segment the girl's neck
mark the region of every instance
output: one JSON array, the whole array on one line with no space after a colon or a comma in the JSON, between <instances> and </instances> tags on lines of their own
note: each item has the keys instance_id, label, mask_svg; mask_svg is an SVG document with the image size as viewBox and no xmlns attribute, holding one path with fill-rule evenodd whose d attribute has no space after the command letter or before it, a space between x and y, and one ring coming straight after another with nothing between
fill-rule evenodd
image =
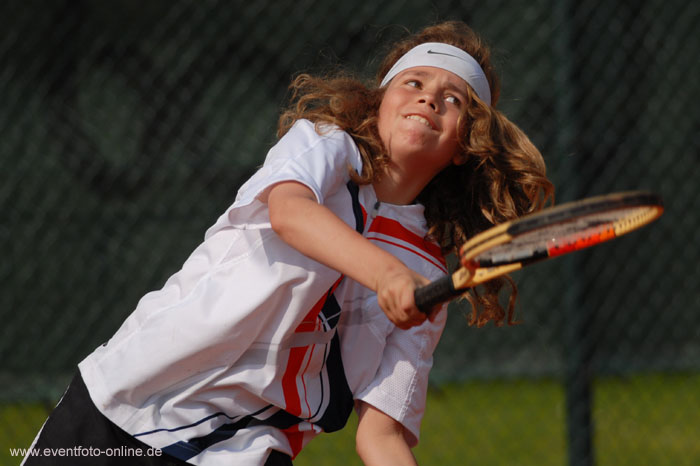
<instances>
[{"instance_id":1,"label":"girl's neck","mask_svg":"<svg viewBox=\"0 0 700 466\"><path fill-rule=\"evenodd\" d=\"M372 183L377 199L383 203L398 205L408 205L413 203L427 183L413 178L402 177L388 170L382 177Z\"/></svg>"}]
</instances>

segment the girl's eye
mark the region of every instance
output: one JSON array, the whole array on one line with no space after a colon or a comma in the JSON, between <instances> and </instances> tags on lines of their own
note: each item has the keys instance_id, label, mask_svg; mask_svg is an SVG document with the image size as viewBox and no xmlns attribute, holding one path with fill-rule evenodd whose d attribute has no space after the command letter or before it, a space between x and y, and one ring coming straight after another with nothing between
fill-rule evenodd
<instances>
[{"instance_id":1,"label":"girl's eye","mask_svg":"<svg viewBox=\"0 0 700 466\"><path fill-rule=\"evenodd\" d=\"M416 88L420 87L420 83L418 81L414 80L410 80L406 82L406 84L412 87L416 87Z\"/></svg>"},{"instance_id":2,"label":"girl's eye","mask_svg":"<svg viewBox=\"0 0 700 466\"><path fill-rule=\"evenodd\" d=\"M451 95L447 95L445 98L446 101L455 105L457 105L459 106L461 102L460 101L457 97Z\"/></svg>"}]
</instances>

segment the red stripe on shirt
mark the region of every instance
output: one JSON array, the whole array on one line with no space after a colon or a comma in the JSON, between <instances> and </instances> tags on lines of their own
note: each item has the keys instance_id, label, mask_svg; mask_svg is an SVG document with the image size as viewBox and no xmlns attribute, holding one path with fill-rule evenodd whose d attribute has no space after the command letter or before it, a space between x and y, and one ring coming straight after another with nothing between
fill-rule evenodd
<instances>
[{"instance_id":1,"label":"red stripe on shirt","mask_svg":"<svg viewBox=\"0 0 700 466\"><path fill-rule=\"evenodd\" d=\"M299 425L294 425L286 429L282 430L288 441L292 450L292 459L295 459L301 450L303 445L304 432L299 431Z\"/></svg>"},{"instance_id":2,"label":"red stripe on shirt","mask_svg":"<svg viewBox=\"0 0 700 466\"><path fill-rule=\"evenodd\" d=\"M297 416L301 416L301 407L296 382L296 378L306 353L307 347L296 347L291 348L287 365L285 372L282 378L282 383L285 402L285 410L291 414Z\"/></svg>"},{"instance_id":3,"label":"red stripe on shirt","mask_svg":"<svg viewBox=\"0 0 700 466\"><path fill-rule=\"evenodd\" d=\"M438 245L428 241L424 238L412 232L395 220L385 217L379 216L374 219L368 231L387 235L403 241L412 245L434 259L429 262L442 264L442 269L446 269L446 262Z\"/></svg>"},{"instance_id":4,"label":"red stripe on shirt","mask_svg":"<svg viewBox=\"0 0 700 466\"><path fill-rule=\"evenodd\" d=\"M303 382L303 377L306 367L301 372L301 368L307 352L311 346L297 347L291 348L285 371L282 377L282 385L285 401L285 411L296 416L301 416L301 399L297 382L298 377L301 377ZM343 277L341 276L310 310L295 330L295 333L308 332L316 330L316 323L318 315L322 309L328 297L332 295L340 283Z\"/></svg>"},{"instance_id":5,"label":"red stripe on shirt","mask_svg":"<svg viewBox=\"0 0 700 466\"><path fill-rule=\"evenodd\" d=\"M311 410L308 399L308 394L306 385L304 375L307 371L310 364L312 360L314 351L316 345L315 344L310 347L310 353L308 358L307 363L299 377L303 387L305 406L306 404L307 413L311 413Z\"/></svg>"},{"instance_id":6,"label":"red stripe on shirt","mask_svg":"<svg viewBox=\"0 0 700 466\"><path fill-rule=\"evenodd\" d=\"M427 261L445 273L448 273L444 263L440 263L436 262L432 256L425 255L418 252L406 246L399 243L395 242L382 238L374 237L370 237L369 240L383 242L397 247L402 248L415 254Z\"/></svg>"}]
</instances>

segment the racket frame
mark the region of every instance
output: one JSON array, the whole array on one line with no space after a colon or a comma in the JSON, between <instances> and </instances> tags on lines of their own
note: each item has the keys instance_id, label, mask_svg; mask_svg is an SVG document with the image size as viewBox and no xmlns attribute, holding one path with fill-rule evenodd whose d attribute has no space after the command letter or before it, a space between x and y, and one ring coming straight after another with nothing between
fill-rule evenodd
<instances>
[{"instance_id":1,"label":"racket frame","mask_svg":"<svg viewBox=\"0 0 700 466\"><path fill-rule=\"evenodd\" d=\"M419 309L426 310L426 300L431 303L427 308L462 294L470 288L499 276L513 272L529 264L589 247L615 238L637 229L653 221L663 213L663 204L660 196L639 190L597 196L552 207L493 227L471 238L460 249L460 259L461 267L452 274L442 278L435 282L436 289L432 293L427 290L416 291L416 301ZM484 266L477 259L480 254L493 248L508 243L521 236L554 224L570 221L588 215L635 207L646 207L632 216L626 216L607 224L609 228L602 229L598 236L589 238L585 237L583 241L573 243L558 249L549 247L526 259Z\"/></svg>"}]
</instances>

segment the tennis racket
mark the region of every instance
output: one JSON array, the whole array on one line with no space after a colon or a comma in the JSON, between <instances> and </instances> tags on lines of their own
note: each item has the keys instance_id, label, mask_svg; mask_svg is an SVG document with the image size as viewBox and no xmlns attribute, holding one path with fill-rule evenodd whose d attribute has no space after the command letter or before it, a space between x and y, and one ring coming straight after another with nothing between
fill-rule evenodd
<instances>
[{"instance_id":1,"label":"tennis racket","mask_svg":"<svg viewBox=\"0 0 700 466\"><path fill-rule=\"evenodd\" d=\"M585 199L560 205L495 226L473 237L462 246L459 253L461 267L453 273L415 290L415 305L423 312L428 312L432 307L462 294L469 288L536 262L583 249L615 238L637 229L657 219L664 212L661 198L651 193L635 191L609 194Z\"/></svg>"}]
</instances>

